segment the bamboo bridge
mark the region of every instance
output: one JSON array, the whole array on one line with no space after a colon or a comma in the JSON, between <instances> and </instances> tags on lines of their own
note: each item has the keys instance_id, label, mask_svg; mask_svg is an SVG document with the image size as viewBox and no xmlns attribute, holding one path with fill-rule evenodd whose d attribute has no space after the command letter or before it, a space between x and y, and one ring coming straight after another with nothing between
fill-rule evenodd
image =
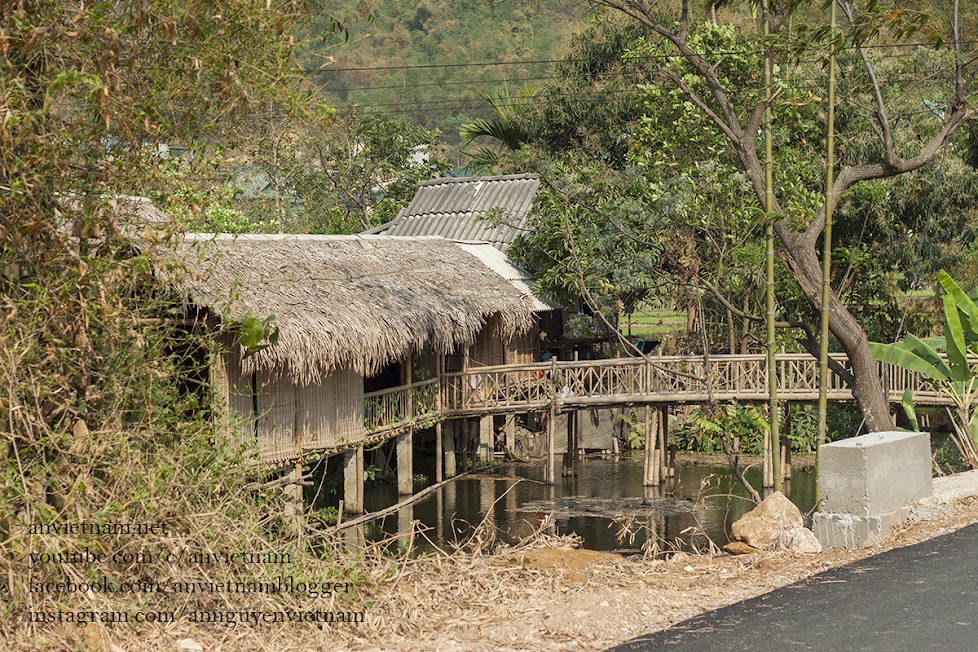
<instances>
[{"instance_id":1,"label":"bamboo bridge","mask_svg":"<svg viewBox=\"0 0 978 652\"><path fill-rule=\"evenodd\" d=\"M347 512L360 513L363 503L363 445L395 438L399 494L412 494L414 432L435 427L436 482L456 475L456 444L469 450L468 443L478 441L477 455L484 460L492 459L495 448L494 416L503 416L506 447L512 450L515 439L515 414L547 413L546 481L552 485L560 467L555 464L555 416L567 413L567 444L562 471L572 472L580 445L577 415L582 410L615 407L644 407L646 440L645 459L646 484L654 487L675 471L667 461L669 408L676 405L724 402L768 402L768 368L766 355L671 356L575 361L476 367L458 372L439 371L432 378L364 395L364 439L349 443L341 450L320 452L344 454L344 492ZM812 402L818 399L818 361L808 354L781 354L774 357L778 399L783 402ZM951 402L919 375L893 365L878 363L889 402L898 405L909 386L918 405L947 405ZM839 375L831 374L827 390L828 401L851 402L854 394ZM765 453L765 486L769 486L773 466ZM831 356L840 366L848 368L846 355ZM782 459L782 468L790 469L790 460Z\"/></svg>"}]
</instances>

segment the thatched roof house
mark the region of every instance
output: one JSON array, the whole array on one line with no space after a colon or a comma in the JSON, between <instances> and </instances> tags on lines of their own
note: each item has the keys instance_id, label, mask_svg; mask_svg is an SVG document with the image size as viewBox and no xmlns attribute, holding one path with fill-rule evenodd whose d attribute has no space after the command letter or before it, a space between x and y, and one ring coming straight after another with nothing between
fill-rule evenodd
<instances>
[{"instance_id":1,"label":"thatched roof house","mask_svg":"<svg viewBox=\"0 0 978 652\"><path fill-rule=\"evenodd\" d=\"M263 372L273 378L286 377L301 383L311 383L337 369L349 369L368 376L388 364L426 347L448 353L460 345L471 343L487 323L494 322L504 340L525 333L533 323L534 298L488 266L480 258L454 243L437 237L398 238L372 235L346 236L274 235L213 236L189 234L173 245L179 261L186 266L186 274L173 275L174 283L185 292L188 300L227 320L274 315L281 334L277 344L241 361L242 373Z\"/></svg>"}]
</instances>

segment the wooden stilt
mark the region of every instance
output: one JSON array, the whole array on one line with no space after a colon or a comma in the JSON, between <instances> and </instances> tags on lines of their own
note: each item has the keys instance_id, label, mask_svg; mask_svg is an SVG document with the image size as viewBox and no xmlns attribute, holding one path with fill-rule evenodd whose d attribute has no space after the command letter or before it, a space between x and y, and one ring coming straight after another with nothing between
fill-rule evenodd
<instances>
[{"instance_id":1,"label":"wooden stilt","mask_svg":"<svg viewBox=\"0 0 978 652\"><path fill-rule=\"evenodd\" d=\"M650 486L657 484L655 480L655 473L652 468L655 460L654 449L655 432L653 430L653 408L647 405L644 409L644 439L645 443L644 450L643 481L643 486Z\"/></svg>"},{"instance_id":2,"label":"wooden stilt","mask_svg":"<svg viewBox=\"0 0 978 652\"><path fill-rule=\"evenodd\" d=\"M440 421L435 424L435 456L436 460L435 478L436 482L440 482L444 480L444 442L443 423Z\"/></svg>"},{"instance_id":3,"label":"wooden stilt","mask_svg":"<svg viewBox=\"0 0 978 652\"><path fill-rule=\"evenodd\" d=\"M397 514L397 520L398 536L409 541L413 540L414 505L411 503L398 508Z\"/></svg>"},{"instance_id":4,"label":"wooden stilt","mask_svg":"<svg viewBox=\"0 0 978 652\"><path fill-rule=\"evenodd\" d=\"M443 457L444 474L446 478L453 478L457 473L457 462L455 450L456 446L456 437L458 430L459 421L456 420L447 422L447 431L443 435L442 448L440 452L442 459Z\"/></svg>"},{"instance_id":5,"label":"wooden stilt","mask_svg":"<svg viewBox=\"0 0 978 652\"><path fill-rule=\"evenodd\" d=\"M440 419L435 426L435 456L436 460L435 481L441 483L444 479L444 441L443 423ZM436 376L439 382L438 387L443 387L444 356L440 354L436 356ZM442 393L439 389L435 396L435 412L440 415L442 412Z\"/></svg>"},{"instance_id":6,"label":"wooden stilt","mask_svg":"<svg viewBox=\"0 0 978 652\"><path fill-rule=\"evenodd\" d=\"M667 449L666 434L664 425L663 412L666 408L662 407L656 410L655 415L657 422L659 471L660 483L670 476L667 467Z\"/></svg>"},{"instance_id":7,"label":"wooden stilt","mask_svg":"<svg viewBox=\"0 0 978 652\"><path fill-rule=\"evenodd\" d=\"M470 451L471 427L471 419L464 419L458 422L458 429L457 433L456 446L460 449L461 455L462 472L467 471Z\"/></svg>"},{"instance_id":8,"label":"wooden stilt","mask_svg":"<svg viewBox=\"0 0 978 652\"><path fill-rule=\"evenodd\" d=\"M517 424L515 415L506 415L505 418L504 432L505 436L505 446L508 454L512 456L516 456L516 430Z\"/></svg>"},{"instance_id":9,"label":"wooden stilt","mask_svg":"<svg viewBox=\"0 0 978 652\"><path fill-rule=\"evenodd\" d=\"M484 464L492 461L494 452L493 416L485 416L480 418L478 423L479 431L479 457Z\"/></svg>"},{"instance_id":10,"label":"wooden stilt","mask_svg":"<svg viewBox=\"0 0 978 652\"><path fill-rule=\"evenodd\" d=\"M413 493L413 438L414 434L413 429L397 437L396 442L397 465L396 463L397 477L398 493L404 495Z\"/></svg>"},{"instance_id":11,"label":"wooden stilt","mask_svg":"<svg viewBox=\"0 0 978 652\"><path fill-rule=\"evenodd\" d=\"M545 472L545 481L547 485L553 485L555 482L554 475L555 455L555 430L556 408L552 403L549 412L547 422L547 460Z\"/></svg>"},{"instance_id":12,"label":"wooden stilt","mask_svg":"<svg viewBox=\"0 0 978 652\"><path fill-rule=\"evenodd\" d=\"M574 418L575 412L570 412L567 414L566 431L566 451L564 457L562 472L562 476L567 476L574 475L576 464L576 445L574 431Z\"/></svg>"},{"instance_id":13,"label":"wooden stilt","mask_svg":"<svg viewBox=\"0 0 978 652\"><path fill-rule=\"evenodd\" d=\"M363 512L364 476L364 460L362 447L344 453L344 509L347 513L358 514Z\"/></svg>"},{"instance_id":14,"label":"wooden stilt","mask_svg":"<svg viewBox=\"0 0 978 652\"><path fill-rule=\"evenodd\" d=\"M661 410L661 426L666 444L666 448L669 452L668 471L668 477L675 477L676 473L675 463L676 457L676 446L669 443L669 416L668 407L664 406Z\"/></svg>"},{"instance_id":15,"label":"wooden stilt","mask_svg":"<svg viewBox=\"0 0 978 652\"><path fill-rule=\"evenodd\" d=\"M444 499L444 491L438 490L436 493L436 535L439 541L444 541L444 524L445 520Z\"/></svg>"},{"instance_id":16,"label":"wooden stilt","mask_svg":"<svg viewBox=\"0 0 978 652\"><path fill-rule=\"evenodd\" d=\"M584 449L582 445L580 433L580 411L578 410L571 413L570 417L573 423L573 430L574 448L577 459L583 459L584 455Z\"/></svg>"}]
</instances>

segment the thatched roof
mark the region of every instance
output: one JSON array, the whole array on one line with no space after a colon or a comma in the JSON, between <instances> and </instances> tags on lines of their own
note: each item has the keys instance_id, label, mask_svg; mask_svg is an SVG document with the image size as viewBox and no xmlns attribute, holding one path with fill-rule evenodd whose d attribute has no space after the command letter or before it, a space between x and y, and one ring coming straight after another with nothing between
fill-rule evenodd
<instances>
[{"instance_id":1,"label":"thatched roof","mask_svg":"<svg viewBox=\"0 0 978 652\"><path fill-rule=\"evenodd\" d=\"M188 273L169 276L191 301L225 318L239 319L251 314L261 319L274 313L280 332L279 342L246 359L244 372L262 370L307 382L336 368L348 367L370 375L388 362L403 358L408 352L428 346L446 352L471 341L493 315L499 314L503 338L528 331L533 319L531 299L455 243L439 238L395 238L387 236L220 236L188 234L172 246Z\"/></svg>"}]
</instances>

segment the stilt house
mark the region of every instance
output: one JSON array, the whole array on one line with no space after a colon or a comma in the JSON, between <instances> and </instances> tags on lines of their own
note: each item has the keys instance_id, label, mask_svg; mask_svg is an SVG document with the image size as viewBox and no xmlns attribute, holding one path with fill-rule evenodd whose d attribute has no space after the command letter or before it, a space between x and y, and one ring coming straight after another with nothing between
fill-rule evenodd
<instances>
[{"instance_id":1,"label":"stilt house","mask_svg":"<svg viewBox=\"0 0 978 652\"><path fill-rule=\"evenodd\" d=\"M403 428L414 428L438 417L438 375L446 363L466 367L471 359L486 363L532 360L537 346L531 336L535 310L551 308L533 297L519 271L478 245L465 246L437 237L261 235L223 236L188 234L171 247L181 271L169 274L188 302L210 312L224 324L219 336L224 346L212 371L217 398L237 422L228 429L244 444L255 447L263 464L285 467L310 452L329 453L351 449L369 441L388 438ZM279 342L247 357L228 326L249 316L262 319L272 315L279 330Z\"/></svg>"}]
</instances>

